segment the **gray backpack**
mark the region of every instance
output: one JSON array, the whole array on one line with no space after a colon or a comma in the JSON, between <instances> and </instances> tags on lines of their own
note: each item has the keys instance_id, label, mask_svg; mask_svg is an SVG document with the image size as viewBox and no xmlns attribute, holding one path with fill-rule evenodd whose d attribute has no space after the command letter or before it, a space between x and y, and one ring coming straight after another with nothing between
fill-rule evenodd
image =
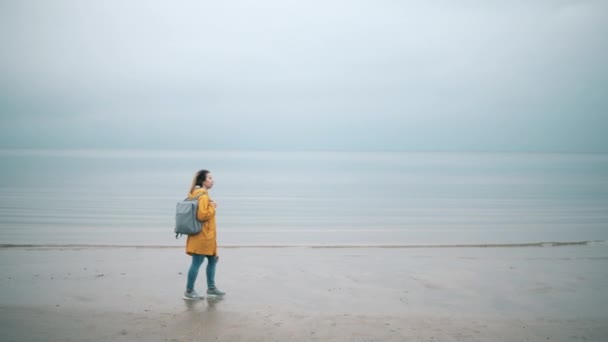
<instances>
[{"instance_id":1,"label":"gray backpack","mask_svg":"<svg viewBox=\"0 0 608 342\"><path fill-rule=\"evenodd\" d=\"M177 203L176 210L175 228L174 231L176 235L176 239L181 235L195 235L201 232L203 222L199 221L196 216L198 208L198 201L199 197L204 194L200 194L192 199L187 198Z\"/></svg>"}]
</instances>

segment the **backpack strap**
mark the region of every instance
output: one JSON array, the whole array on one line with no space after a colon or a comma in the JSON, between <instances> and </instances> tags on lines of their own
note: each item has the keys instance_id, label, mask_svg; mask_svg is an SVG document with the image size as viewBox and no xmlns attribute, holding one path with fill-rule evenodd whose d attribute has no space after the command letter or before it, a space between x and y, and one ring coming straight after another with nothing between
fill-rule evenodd
<instances>
[{"instance_id":1,"label":"backpack strap","mask_svg":"<svg viewBox=\"0 0 608 342\"><path fill-rule=\"evenodd\" d=\"M186 201L189 200L197 200L203 195L207 193L201 193L199 194L193 198L186 197L184 200Z\"/></svg>"}]
</instances>

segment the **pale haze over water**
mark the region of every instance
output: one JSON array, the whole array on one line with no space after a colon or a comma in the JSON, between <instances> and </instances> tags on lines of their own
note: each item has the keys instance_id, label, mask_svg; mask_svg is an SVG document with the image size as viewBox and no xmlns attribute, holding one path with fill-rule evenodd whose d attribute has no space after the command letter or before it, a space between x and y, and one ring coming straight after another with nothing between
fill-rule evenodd
<instances>
[{"instance_id":1,"label":"pale haze over water","mask_svg":"<svg viewBox=\"0 0 608 342\"><path fill-rule=\"evenodd\" d=\"M172 237L174 206L185 195L194 172L204 167L215 173L216 185L211 194L218 202L219 244L311 245L528 243L526 242L608 240L608 95L608 36L608 1L340 1L287 1L279 0L208 2L116 1L3 1L0 10L0 244L70 244L182 245Z\"/></svg>"},{"instance_id":2,"label":"pale haze over water","mask_svg":"<svg viewBox=\"0 0 608 342\"><path fill-rule=\"evenodd\" d=\"M608 156L600 154L429 153L275 152L218 151L68 150L43 151L30 150L2 150L0 154L2 168L0 180L0 242L4 244L61 244L182 245L184 240L175 240L172 232L175 203L185 196L194 171L204 166L214 172L216 184L210 195L219 203L218 218L219 243L225 245L387 245L513 243L608 240Z\"/></svg>"},{"instance_id":3,"label":"pale haze over water","mask_svg":"<svg viewBox=\"0 0 608 342\"><path fill-rule=\"evenodd\" d=\"M608 97L605 90L608 83L608 1L595 0L567 1L357 1L327 0L293 1L276 0L213 2L183 1L178 4L161 1L27 1L4 1L0 8L0 148L72 148L219 149L393 151L608 152Z\"/></svg>"}]
</instances>

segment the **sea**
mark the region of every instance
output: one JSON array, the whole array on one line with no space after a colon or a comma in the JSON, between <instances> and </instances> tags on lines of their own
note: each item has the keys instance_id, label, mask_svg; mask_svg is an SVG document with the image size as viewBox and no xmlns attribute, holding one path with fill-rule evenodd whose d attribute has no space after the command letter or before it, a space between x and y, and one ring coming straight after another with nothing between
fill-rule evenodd
<instances>
[{"instance_id":1,"label":"sea","mask_svg":"<svg viewBox=\"0 0 608 342\"><path fill-rule=\"evenodd\" d=\"M210 170L216 182L209 195L218 203L216 220L219 246L306 246L321 247L360 246L493 246L575 244L605 244L608 239L608 154L542 153L364 152L191 150L61 150L2 149L0 155L0 244L4 246L184 246L185 238L176 239L173 233L176 203L186 197L194 173L201 169Z\"/></svg>"}]
</instances>

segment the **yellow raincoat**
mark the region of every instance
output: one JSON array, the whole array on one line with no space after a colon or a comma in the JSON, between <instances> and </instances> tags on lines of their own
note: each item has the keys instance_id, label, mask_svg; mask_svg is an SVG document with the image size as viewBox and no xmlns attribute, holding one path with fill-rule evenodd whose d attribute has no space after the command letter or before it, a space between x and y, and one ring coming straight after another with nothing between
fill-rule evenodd
<instances>
[{"instance_id":1,"label":"yellow raincoat","mask_svg":"<svg viewBox=\"0 0 608 342\"><path fill-rule=\"evenodd\" d=\"M190 255L194 254L211 255L217 255L216 224L215 216L216 212L206 189L199 188L194 190L189 196L189 198L193 198L200 194L198 201L197 219L203 222L201 233L194 235L189 235L186 244L186 253Z\"/></svg>"}]
</instances>

